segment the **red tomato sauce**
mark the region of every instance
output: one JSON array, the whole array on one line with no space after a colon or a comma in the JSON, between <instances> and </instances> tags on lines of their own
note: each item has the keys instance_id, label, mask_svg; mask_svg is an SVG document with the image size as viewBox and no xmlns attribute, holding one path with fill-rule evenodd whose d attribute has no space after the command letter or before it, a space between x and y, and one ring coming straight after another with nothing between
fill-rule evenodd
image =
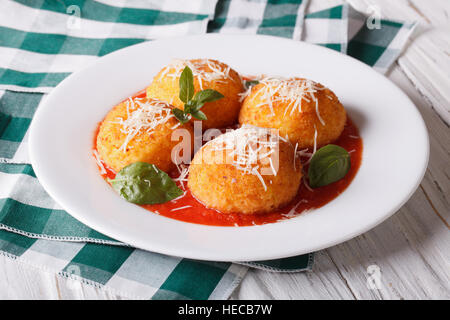
<instances>
[{"instance_id":1,"label":"red tomato sauce","mask_svg":"<svg viewBox=\"0 0 450 320\"><path fill-rule=\"evenodd\" d=\"M333 144L340 146L347 150L350 154L351 164L351 168L344 178L336 182L329 185L311 190L302 182L297 195L290 204L271 213L259 214L222 213L214 209L208 208L193 197L185 182L183 188L179 182L176 184L181 188L185 189L186 193L182 198L176 199L163 204L145 205L140 205L154 214L158 214L166 217L186 222L206 225L221 226L242 226L261 225L275 222L291 218L297 216L306 211L324 206L342 193L350 184L354 178L361 164L362 158L363 144L362 139L359 134L359 130L348 116L347 121L342 134ZM116 173L101 160L107 173L101 175L105 178L113 179ZM94 139L94 150L96 150L96 140L98 132L98 127ZM303 167L305 175L308 170L308 164ZM169 174L176 179L178 172ZM139 97L144 94L140 92L133 97Z\"/></svg>"}]
</instances>

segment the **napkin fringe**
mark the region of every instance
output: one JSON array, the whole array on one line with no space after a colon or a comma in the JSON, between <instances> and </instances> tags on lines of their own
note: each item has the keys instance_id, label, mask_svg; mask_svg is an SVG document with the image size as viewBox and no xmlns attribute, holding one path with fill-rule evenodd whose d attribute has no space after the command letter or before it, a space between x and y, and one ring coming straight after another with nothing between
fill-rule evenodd
<instances>
[{"instance_id":1,"label":"napkin fringe","mask_svg":"<svg viewBox=\"0 0 450 320\"><path fill-rule=\"evenodd\" d=\"M307 272L311 272L314 262L314 253L309 253L308 256L308 261L307 266L303 268L293 269L283 269L271 266L265 265L261 263L255 262L233 262L235 263L254 268L259 269L270 272L283 273L288 273Z\"/></svg>"},{"instance_id":2,"label":"napkin fringe","mask_svg":"<svg viewBox=\"0 0 450 320\"><path fill-rule=\"evenodd\" d=\"M85 237L61 236L57 236L33 233L17 229L0 223L0 230L2 229L11 232L25 236L31 238L48 240L53 241L81 242L87 242L101 244L112 245L116 245L120 246L131 247L129 245L121 242L93 238Z\"/></svg>"},{"instance_id":3,"label":"napkin fringe","mask_svg":"<svg viewBox=\"0 0 450 320\"><path fill-rule=\"evenodd\" d=\"M9 158L0 158L0 163L9 164L30 164L30 161L20 161Z\"/></svg>"},{"instance_id":4,"label":"napkin fringe","mask_svg":"<svg viewBox=\"0 0 450 320\"><path fill-rule=\"evenodd\" d=\"M241 269L243 270L236 274L236 276L232 283L230 284L228 288L226 288L222 295L221 299L216 299L219 300L227 300L238 286L240 285L243 280L249 269L250 268L243 268Z\"/></svg>"}]
</instances>

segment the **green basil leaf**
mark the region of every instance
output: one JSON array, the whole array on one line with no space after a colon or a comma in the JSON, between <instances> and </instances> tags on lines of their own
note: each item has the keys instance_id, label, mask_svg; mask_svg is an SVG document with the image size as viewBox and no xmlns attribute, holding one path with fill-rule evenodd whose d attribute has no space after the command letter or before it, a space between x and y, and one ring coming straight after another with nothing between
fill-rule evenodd
<instances>
[{"instance_id":1,"label":"green basil leaf","mask_svg":"<svg viewBox=\"0 0 450 320\"><path fill-rule=\"evenodd\" d=\"M196 108L196 104L194 100L192 100L188 101L188 102L184 104L184 112L187 114L191 113L193 109L194 110Z\"/></svg>"},{"instance_id":2,"label":"green basil leaf","mask_svg":"<svg viewBox=\"0 0 450 320\"><path fill-rule=\"evenodd\" d=\"M195 101L198 108L197 110L201 108L204 104L208 102L212 102L220 99L224 97L221 93L215 90L211 89L206 89L196 93L193 100Z\"/></svg>"},{"instance_id":3,"label":"green basil leaf","mask_svg":"<svg viewBox=\"0 0 450 320\"><path fill-rule=\"evenodd\" d=\"M195 118L201 120L207 120L207 117L206 116L202 111L198 110L199 111L192 112L191 115Z\"/></svg>"},{"instance_id":4,"label":"green basil leaf","mask_svg":"<svg viewBox=\"0 0 450 320\"><path fill-rule=\"evenodd\" d=\"M248 89L252 86L259 84L259 81L257 80L245 80L244 83L245 88Z\"/></svg>"},{"instance_id":5,"label":"green basil leaf","mask_svg":"<svg viewBox=\"0 0 450 320\"><path fill-rule=\"evenodd\" d=\"M150 204L165 203L180 196L184 193L167 174L151 164L143 162L135 162L125 167L117 173L115 179L110 179L109 181L116 192L127 201L137 204Z\"/></svg>"},{"instance_id":6,"label":"green basil leaf","mask_svg":"<svg viewBox=\"0 0 450 320\"><path fill-rule=\"evenodd\" d=\"M179 83L180 90L179 93L179 97L182 102L186 103L190 100L191 100L194 94L194 82L192 70L188 67L186 66L180 76Z\"/></svg>"},{"instance_id":7,"label":"green basil leaf","mask_svg":"<svg viewBox=\"0 0 450 320\"><path fill-rule=\"evenodd\" d=\"M173 108L172 111L172 112L176 118L181 124L185 124L186 123L190 120L189 115L182 110L177 108Z\"/></svg>"},{"instance_id":8,"label":"green basil leaf","mask_svg":"<svg viewBox=\"0 0 450 320\"><path fill-rule=\"evenodd\" d=\"M192 102L191 107L190 105L189 113L193 114L194 113L198 112L203 106L205 104L201 103L198 103L194 100L189 101Z\"/></svg>"},{"instance_id":9,"label":"green basil leaf","mask_svg":"<svg viewBox=\"0 0 450 320\"><path fill-rule=\"evenodd\" d=\"M319 149L313 156L310 163L308 171L309 185L314 188L325 186L342 179L348 172L351 166L349 153L346 150L339 146L330 144Z\"/></svg>"}]
</instances>

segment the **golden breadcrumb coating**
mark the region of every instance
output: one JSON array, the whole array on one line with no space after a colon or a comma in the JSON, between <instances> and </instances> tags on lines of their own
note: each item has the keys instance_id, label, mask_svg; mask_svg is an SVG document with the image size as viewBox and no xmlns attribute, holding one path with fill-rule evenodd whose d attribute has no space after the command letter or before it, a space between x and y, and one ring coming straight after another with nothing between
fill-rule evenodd
<instances>
[{"instance_id":1,"label":"golden breadcrumb coating","mask_svg":"<svg viewBox=\"0 0 450 320\"><path fill-rule=\"evenodd\" d=\"M249 124L262 127L278 129L281 136L286 137L296 146L297 142L300 149L313 147L316 141L318 147L328 144L336 140L341 134L344 128L346 121L346 111L334 93L329 89L318 83L313 82L309 80L297 78L293 78L277 82L266 81L268 83L260 83L251 88L249 95L245 99L241 108L239 119L240 124ZM305 86L305 90L301 89L297 92L304 92L304 96L299 105L294 104L299 101L286 93L289 91L276 90L275 86L284 82L289 80L292 85L300 84L300 87ZM272 102L271 106L268 102L267 92L275 92L270 98ZM308 92L313 91L312 96Z\"/></svg>"},{"instance_id":2,"label":"golden breadcrumb coating","mask_svg":"<svg viewBox=\"0 0 450 320\"><path fill-rule=\"evenodd\" d=\"M171 161L171 154L173 147L181 141L171 141L173 131L179 129L187 129L193 138L193 129L191 124L180 125L177 119L171 115L170 110L174 107L163 102L145 98L137 98L132 100L127 100L114 107L107 115L99 127L99 131L97 137L97 149L100 156L108 166L117 172L127 165L139 161L145 162L156 165L160 169L168 173L175 168L175 164ZM159 120L154 127L147 124L152 116ZM160 112L152 113L152 108L159 108ZM141 114L142 108L146 108L150 111ZM137 120L133 122L131 118L136 118ZM140 130L136 130L140 124L141 126Z\"/></svg>"},{"instance_id":3,"label":"golden breadcrumb coating","mask_svg":"<svg viewBox=\"0 0 450 320\"><path fill-rule=\"evenodd\" d=\"M239 112L241 104L239 94L244 91L243 85L239 74L227 65L218 61L209 59L195 59L189 61L188 65L195 66L193 71L194 75L194 87L196 92L206 89L212 89L221 93L225 97L216 101L207 103L202 107L201 111L207 116L207 120L202 121L202 126L203 130L211 128L219 128L228 126L237 122ZM172 64L162 69L154 78L147 90L147 97L166 101L178 108L183 109L183 103L179 98L179 80L181 72L186 63L178 61L178 63ZM204 73L204 77L195 74ZM218 69L219 73L213 71ZM221 73L225 74L222 77Z\"/></svg>"},{"instance_id":4,"label":"golden breadcrumb coating","mask_svg":"<svg viewBox=\"0 0 450 320\"><path fill-rule=\"evenodd\" d=\"M251 168L257 167L260 172L266 172L260 176L239 170L236 164L236 156L228 152L220 151L222 143L219 137L204 145L196 154L189 168L188 186L194 196L207 207L212 208L224 213L238 213L249 214L270 212L287 204L296 196L301 182L302 173L300 161L294 154L294 147L288 142L279 140L275 149L278 155L278 163L275 176L266 158L258 159ZM267 171L260 171L263 167ZM262 153L268 150L263 148ZM242 137L237 139L242 142Z\"/></svg>"}]
</instances>

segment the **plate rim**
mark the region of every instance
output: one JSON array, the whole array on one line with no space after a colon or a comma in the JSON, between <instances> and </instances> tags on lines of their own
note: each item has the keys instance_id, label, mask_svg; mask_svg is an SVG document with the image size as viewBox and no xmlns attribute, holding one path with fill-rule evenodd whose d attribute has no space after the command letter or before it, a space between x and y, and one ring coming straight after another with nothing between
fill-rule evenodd
<instances>
[{"instance_id":1,"label":"plate rim","mask_svg":"<svg viewBox=\"0 0 450 320\"><path fill-rule=\"evenodd\" d=\"M121 49L99 58L82 69L72 74L65 79L56 87L49 94L36 111L30 124L29 147L29 156L37 178L49 195L71 215L84 224L112 238L129 244L136 247L165 254L201 260L230 261L246 261L250 260L254 261L283 258L306 253L312 251L317 251L349 240L375 227L398 211L410 198L419 186L426 172L428 166L430 149L429 142L429 137L425 122L417 108L411 100L398 86L385 76L377 72L371 67L354 58L332 50L327 48L299 41L264 35L228 35L206 34L204 35L195 35L187 37L176 37L140 43L127 47ZM95 68L101 58L104 62L112 56L119 55L133 47L144 46L150 46L154 43L160 42L175 41L181 38L198 38L202 39L215 38L226 38L234 38L263 38L275 41L297 42L298 46L309 46L319 50L330 52L339 55L344 59L349 59L372 72L390 83L409 103L417 113L418 118L422 120L426 142L425 159L422 170L417 176L416 183L409 188L408 195L401 200L395 207L379 216L377 220L371 224L359 229L340 238L315 247L313 250L288 250L284 253L268 255L261 254L255 255L247 259L241 259L234 259L215 257L212 259L207 255L203 255L187 253L182 255L179 254L179 250L156 250L155 248L143 247L140 242L127 240L128 241L121 240L122 236L118 237L102 227L91 224L92 220L87 218L87 215L79 214L77 210L59 202L57 193L52 185L46 178L45 173L41 172L39 163L37 163L35 151L36 147L35 131L39 124L40 115L46 107L52 101L50 98L57 92L64 90L67 85L70 85L71 81L88 69ZM228 227L206 226L210 228L234 228ZM253 226L249 228L259 228L263 226ZM178 223L187 223L175 220Z\"/></svg>"}]
</instances>

